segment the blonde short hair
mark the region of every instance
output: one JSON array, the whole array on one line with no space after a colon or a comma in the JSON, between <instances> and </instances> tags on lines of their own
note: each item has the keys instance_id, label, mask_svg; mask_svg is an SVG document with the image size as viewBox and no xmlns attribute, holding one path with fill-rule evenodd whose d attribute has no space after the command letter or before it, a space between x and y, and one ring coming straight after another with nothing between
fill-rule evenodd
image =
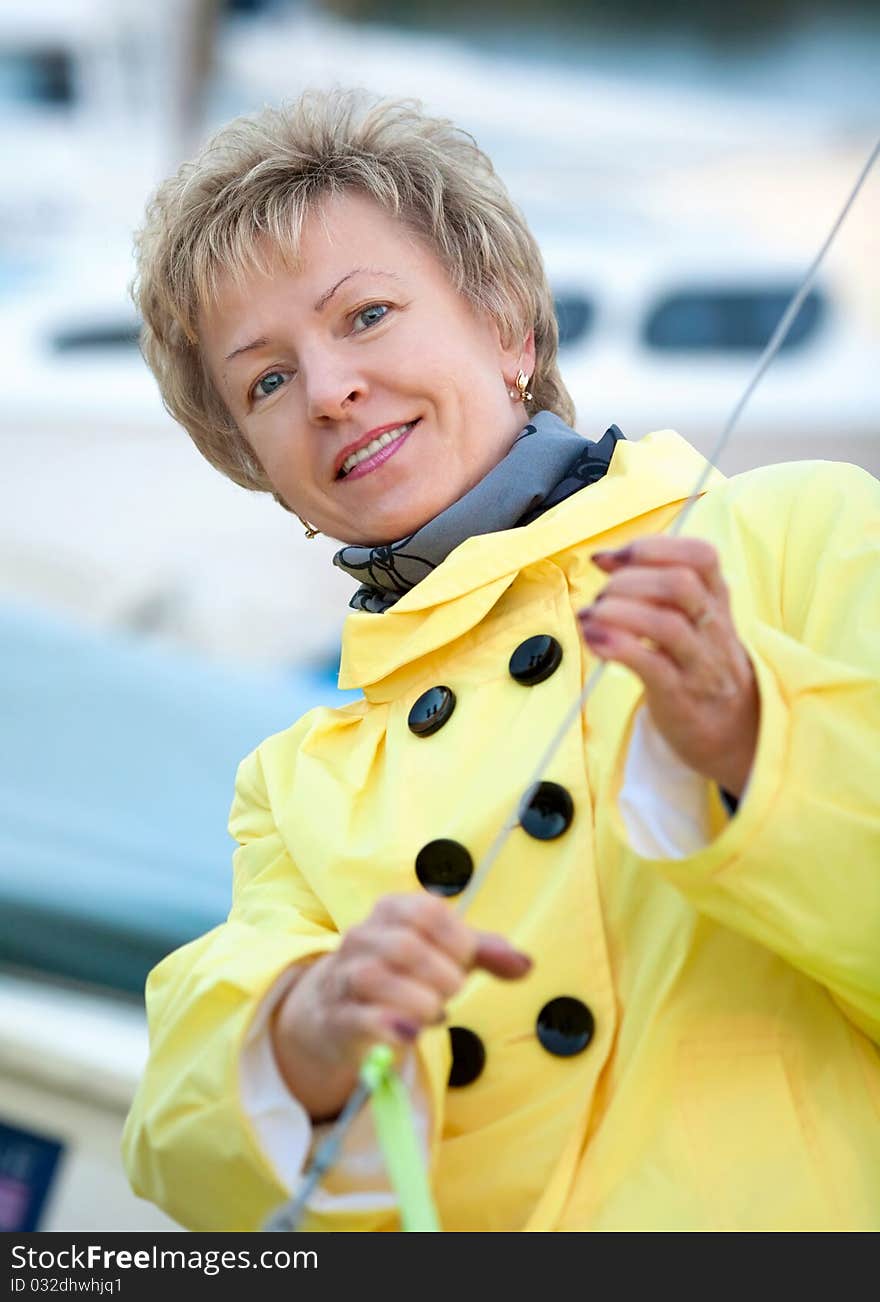
<instances>
[{"instance_id":1,"label":"blonde short hair","mask_svg":"<svg viewBox=\"0 0 880 1302\"><path fill-rule=\"evenodd\" d=\"M558 331L553 302L537 243L489 161L470 136L447 120L427 116L417 102L380 99L359 91L308 91L295 104L231 122L156 192L137 238L137 277L132 291L143 320L142 347L170 413L184 426L206 459L238 484L263 492L272 488L253 451L235 425L207 373L198 344L197 319L200 308L211 301L221 278L267 265L267 248L295 258L303 223L314 206L329 195L356 190L401 219L440 259L458 292L497 321L506 344L534 329L537 364L531 380L531 410L548 409L573 424L574 408L557 366Z\"/></svg>"}]
</instances>

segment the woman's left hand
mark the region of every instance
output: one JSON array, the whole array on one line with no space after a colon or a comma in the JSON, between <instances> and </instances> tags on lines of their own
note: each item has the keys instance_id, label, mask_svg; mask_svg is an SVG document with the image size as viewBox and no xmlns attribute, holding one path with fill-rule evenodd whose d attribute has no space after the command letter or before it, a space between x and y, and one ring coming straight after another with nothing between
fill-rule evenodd
<instances>
[{"instance_id":1,"label":"woman's left hand","mask_svg":"<svg viewBox=\"0 0 880 1302\"><path fill-rule=\"evenodd\" d=\"M760 707L757 685L750 659L733 626L727 589L720 572L717 550L700 539L659 536L644 537L619 550L594 553L592 560L612 577L595 602L578 615L583 637L596 656L628 666L643 681L647 706L660 733L686 764L737 797L742 794L751 769L757 744Z\"/></svg>"}]
</instances>

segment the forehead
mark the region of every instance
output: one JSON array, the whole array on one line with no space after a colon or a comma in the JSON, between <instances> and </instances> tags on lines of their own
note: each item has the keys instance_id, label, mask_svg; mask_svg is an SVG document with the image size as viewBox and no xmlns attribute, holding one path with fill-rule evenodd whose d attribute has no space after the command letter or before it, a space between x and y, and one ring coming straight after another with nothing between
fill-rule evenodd
<instances>
[{"instance_id":1,"label":"forehead","mask_svg":"<svg viewBox=\"0 0 880 1302\"><path fill-rule=\"evenodd\" d=\"M204 299L208 314L234 300L261 292L284 281L289 290L296 283L304 293L323 293L328 276L347 274L356 268L379 268L399 274L446 275L433 251L402 219L357 192L327 196L305 212L300 223L283 242L267 235L244 246L229 268L218 267Z\"/></svg>"},{"instance_id":2,"label":"forehead","mask_svg":"<svg viewBox=\"0 0 880 1302\"><path fill-rule=\"evenodd\" d=\"M297 254L297 262L305 271L311 263L336 254L368 252L376 245L404 259L417 255L428 255L429 251L426 246L397 214L384 208L367 196L351 191L325 197L307 213L303 221Z\"/></svg>"}]
</instances>

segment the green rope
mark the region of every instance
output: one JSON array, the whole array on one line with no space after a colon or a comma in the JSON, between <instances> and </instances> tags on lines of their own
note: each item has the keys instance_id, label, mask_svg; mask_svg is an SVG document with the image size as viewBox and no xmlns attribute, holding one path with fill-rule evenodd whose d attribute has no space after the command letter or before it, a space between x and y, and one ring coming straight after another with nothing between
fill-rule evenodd
<instances>
[{"instance_id":1,"label":"green rope","mask_svg":"<svg viewBox=\"0 0 880 1302\"><path fill-rule=\"evenodd\" d=\"M407 1232L440 1232L440 1226L419 1144L406 1090L393 1068L393 1052L388 1045L376 1045L369 1051L361 1069L360 1079L370 1092L378 1141L385 1159L391 1184L397 1197L403 1230Z\"/></svg>"}]
</instances>

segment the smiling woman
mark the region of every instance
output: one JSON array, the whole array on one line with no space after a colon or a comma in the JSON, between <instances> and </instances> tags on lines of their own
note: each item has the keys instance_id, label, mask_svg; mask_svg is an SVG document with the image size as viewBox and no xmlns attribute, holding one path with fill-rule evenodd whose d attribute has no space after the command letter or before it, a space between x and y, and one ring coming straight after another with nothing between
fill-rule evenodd
<instances>
[{"instance_id":1,"label":"smiling woman","mask_svg":"<svg viewBox=\"0 0 880 1302\"><path fill-rule=\"evenodd\" d=\"M145 323L144 348L168 404L205 456L240 485L273 495L310 525L343 541L334 562L360 582L345 629L340 684L364 695L343 709L318 709L264 743L240 765L229 828L236 840L232 908L226 923L162 961L147 981L152 1054L126 1127L125 1158L133 1186L192 1229L257 1230L297 1185L319 1128L343 1109L370 1045L393 1046L412 1097L443 1228L457 1230L880 1229L880 1016L877 614L880 609L878 485L862 471L825 462L773 467L729 481L713 472L680 537L666 536L706 463L671 430L629 444L614 425L597 442L579 435L556 362L557 328L539 250L487 159L467 135L409 105L334 91L231 125L159 191L140 239L139 302ZM314 1229L392 1229L400 1223L365 1116L308 1209ZM615 663L534 789L533 767L598 659ZM519 819L465 920L449 904L464 893L512 808Z\"/></svg>"},{"instance_id":2,"label":"smiling woman","mask_svg":"<svg viewBox=\"0 0 880 1302\"><path fill-rule=\"evenodd\" d=\"M292 267L289 254L243 275L220 277L211 303L199 314L198 335L208 371L236 424L280 498L321 532L349 542L388 543L411 533L474 487L510 448L523 423L510 394L517 372L535 369L532 330L504 346L498 324L456 291L438 257L396 217L357 192L328 195L304 220ZM359 249L370 249L371 267L353 266Z\"/></svg>"}]
</instances>

